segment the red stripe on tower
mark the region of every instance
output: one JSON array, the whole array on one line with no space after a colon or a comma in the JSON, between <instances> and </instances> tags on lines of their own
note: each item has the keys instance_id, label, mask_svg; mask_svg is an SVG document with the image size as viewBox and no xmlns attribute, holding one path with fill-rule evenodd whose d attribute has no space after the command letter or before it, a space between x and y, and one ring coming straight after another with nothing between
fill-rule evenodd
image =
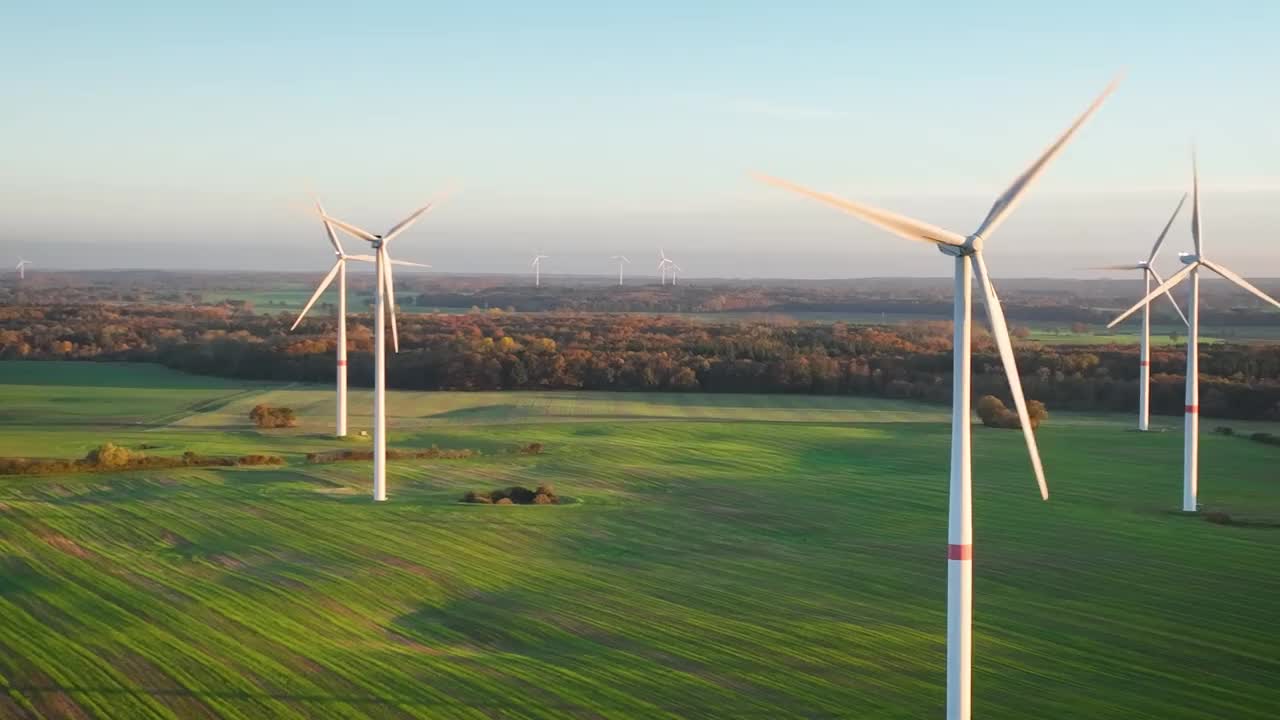
<instances>
[{"instance_id":1,"label":"red stripe on tower","mask_svg":"<svg viewBox=\"0 0 1280 720\"><path fill-rule=\"evenodd\" d=\"M962 560L967 561L972 560L972 556L973 548L972 544L949 544L948 549L948 560Z\"/></svg>"},{"instance_id":2,"label":"red stripe on tower","mask_svg":"<svg viewBox=\"0 0 1280 720\"><path fill-rule=\"evenodd\" d=\"M1150 361L1142 360L1144 361L1140 361L1140 366L1143 367L1149 367L1150 365Z\"/></svg>"},{"instance_id":3,"label":"red stripe on tower","mask_svg":"<svg viewBox=\"0 0 1280 720\"><path fill-rule=\"evenodd\" d=\"M340 360L336 362L339 367L346 367L349 363L345 360Z\"/></svg>"},{"instance_id":4,"label":"red stripe on tower","mask_svg":"<svg viewBox=\"0 0 1280 720\"><path fill-rule=\"evenodd\" d=\"M1199 405L1185 405L1185 412L1189 414L1198 414L1199 409Z\"/></svg>"}]
</instances>

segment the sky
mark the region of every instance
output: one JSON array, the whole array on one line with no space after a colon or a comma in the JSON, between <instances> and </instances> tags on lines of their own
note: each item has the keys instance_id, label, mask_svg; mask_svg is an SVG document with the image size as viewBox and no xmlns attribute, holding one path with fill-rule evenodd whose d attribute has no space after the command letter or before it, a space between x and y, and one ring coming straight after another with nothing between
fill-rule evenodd
<instances>
[{"instance_id":1,"label":"sky","mask_svg":"<svg viewBox=\"0 0 1280 720\"><path fill-rule=\"evenodd\" d=\"M651 3L218 2L50 2L0 8L0 138L0 257L26 257L37 267L316 270L333 260L309 201L317 193L332 214L378 232L433 197L437 208L395 245L395 256L452 272L524 272L534 253L548 254L544 273L609 273L609 255L627 254L634 274L654 273L660 246L693 277L842 277L947 274L941 255L749 178L753 169L889 208L965 234L975 229L995 197L1121 72L1124 82L985 247L994 275L1094 277L1088 266L1142 259L1190 180L1190 143L1199 145L1206 251L1248 276L1280 276L1280 42L1280 3L1011 2ZM1189 249L1188 214L1167 241L1172 250Z\"/></svg>"}]
</instances>

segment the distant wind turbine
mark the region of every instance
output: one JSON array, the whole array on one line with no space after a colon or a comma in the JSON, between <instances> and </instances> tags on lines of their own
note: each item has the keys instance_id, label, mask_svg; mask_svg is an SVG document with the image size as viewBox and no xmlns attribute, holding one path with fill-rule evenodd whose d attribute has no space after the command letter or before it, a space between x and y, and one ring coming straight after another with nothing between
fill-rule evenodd
<instances>
[{"instance_id":1,"label":"distant wind turbine","mask_svg":"<svg viewBox=\"0 0 1280 720\"><path fill-rule=\"evenodd\" d=\"M1203 247L1196 157L1193 149L1193 204L1191 222L1191 230L1195 253L1180 253L1179 258L1186 266L1152 291L1135 305L1107 325L1113 327L1149 302L1186 279L1190 279L1188 305L1189 329L1187 342L1185 384L1183 512L1196 512L1198 508L1198 437L1199 419L1198 348L1199 326L1199 268L1204 267L1276 307L1280 307L1280 303L1231 270L1206 258Z\"/></svg>"},{"instance_id":2,"label":"distant wind turbine","mask_svg":"<svg viewBox=\"0 0 1280 720\"><path fill-rule=\"evenodd\" d=\"M660 259L658 266L662 278L661 284L665 286L668 273L670 273L673 287L676 283L676 274L680 269L671 258L665 255L665 250L659 249Z\"/></svg>"},{"instance_id":3,"label":"distant wind turbine","mask_svg":"<svg viewBox=\"0 0 1280 720\"><path fill-rule=\"evenodd\" d=\"M610 259L618 262L618 285L622 287L624 276L624 268L625 264L629 264L631 261L624 256L620 255L610 256Z\"/></svg>"},{"instance_id":4,"label":"distant wind turbine","mask_svg":"<svg viewBox=\"0 0 1280 720\"><path fill-rule=\"evenodd\" d=\"M1140 349L1140 389L1138 423L1140 431L1148 431L1149 427L1150 350L1150 319L1151 313L1150 302L1144 305ZM1129 265L1121 264L1091 268L1098 270L1138 270L1142 272L1144 281L1144 293L1149 293L1151 289L1151 281L1154 277L1157 284L1165 282L1153 267L1154 260L1168 232L1186 200L1185 192L1170 218L1155 242L1147 260ZM1165 294L1185 325L1189 322L1170 293L1166 290Z\"/></svg>"},{"instance_id":5,"label":"distant wind turbine","mask_svg":"<svg viewBox=\"0 0 1280 720\"><path fill-rule=\"evenodd\" d=\"M389 256L388 247L391 241L410 227L424 214L432 208L432 204L428 203L388 230L385 235L376 235L350 224L323 214L325 221L357 238L370 242L375 252L374 258L376 277L375 308L375 384L374 407L374 463L373 496L375 501L386 501L386 462L385 327L386 305L390 304L390 322L393 347L398 353L398 335L395 313L395 298L392 266L393 262Z\"/></svg>"},{"instance_id":6,"label":"distant wind turbine","mask_svg":"<svg viewBox=\"0 0 1280 720\"><path fill-rule=\"evenodd\" d=\"M1030 186L1116 87L1114 81L1072 125L998 198L979 227L968 237L910 218L766 176L759 176L761 180L829 204L900 237L932 244L945 255L954 258L954 332L952 422L949 503L947 677L947 717L952 720L968 720L971 715L972 583L972 546L971 411L971 270L975 273L984 297L994 340L999 351L1042 498L1049 496L1035 437L1028 415L1005 317L983 255L984 241L1004 222Z\"/></svg>"},{"instance_id":7,"label":"distant wind turbine","mask_svg":"<svg viewBox=\"0 0 1280 720\"><path fill-rule=\"evenodd\" d=\"M25 280L25 268L33 263L30 262L20 258L20 259L15 268L19 275L20 280Z\"/></svg>"},{"instance_id":8,"label":"distant wind turbine","mask_svg":"<svg viewBox=\"0 0 1280 720\"><path fill-rule=\"evenodd\" d=\"M541 255L537 255L532 259L531 266L535 273L535 287L540 287L540 273L541 261L545 259L549 259L549 256Z\"/></svg>"},{"instance_id":9,"label":"distant wind turbine","mask_svg":"<svg viewBox=\"0 0 1280 720\"><path fill-rule=\"evenodd\" d=\"M375 256L346 254L334 231L333 226L325 216L324 208L317 199L316 208L322 218L328 239L335 252L336 260L331 270L323 279L292 325L290 331L296 329L308 312L337 276L338 290L336 360L336 408L335 437L347 436L347 369L346 272L346 262L350 260L376 262ZM431 266L406 261L392 260L390 264L426 268Z\"/></svg>"}]
</instances>

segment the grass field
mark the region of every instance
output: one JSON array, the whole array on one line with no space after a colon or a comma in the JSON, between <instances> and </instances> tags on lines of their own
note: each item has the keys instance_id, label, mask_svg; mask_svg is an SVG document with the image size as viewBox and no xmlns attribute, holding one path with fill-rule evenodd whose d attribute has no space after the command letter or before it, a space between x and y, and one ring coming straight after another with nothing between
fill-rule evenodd
<instances>
[{"instance_id":1,"label":"grass field","mask_svg":"<svg viewBox=\"0 0 1280 720\"><path fill-rule=\"evenodd\" d=\"M187 376L147 366L0 362L0 455L75 457L101 441L152 445L154 454L277 452L290 462L283 468L199 468L111 474L0 478L0 717L256 718L940 717L944 678L947 416L944 408L858 398L560 393L391 393L392 448L480 448L480 459L391 462L388 504L369 501L369 464L303 465L305 452L358 445L330 439L332 394L326 387L252 384ZM1254 524L1226 527L1179 514L1181 433L1128 433L1129 416L1055 416L1039 431L1052 495L1041 503L1017 433L975 428L975 709L984 718L1273 718L1280 700L1280 484L1274 472L1280 449L1239 438L1204 436L1201 500ZM464 490L541 482L580 502L552 507L484 507L456 503ZM244 415L257 402L290 405L303 415L299 429L256 432ZM368 392L353 393L353 429L368 426ZM509 452L528 441L546 444L541 456Z\"/></svg>"}]
</instances>

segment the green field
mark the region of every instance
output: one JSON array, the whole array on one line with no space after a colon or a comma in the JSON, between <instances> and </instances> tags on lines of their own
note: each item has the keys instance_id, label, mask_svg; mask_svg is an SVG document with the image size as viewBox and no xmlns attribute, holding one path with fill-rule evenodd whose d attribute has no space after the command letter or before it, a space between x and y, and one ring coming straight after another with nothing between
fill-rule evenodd
<instances>
[{"instance_id":1,"label":"green field","mask_svg":"<svg viewBox=\"0 0 1280 720\"><path fill-rule=\"evenodd\" d=\"M480 459L391 462L388 504L369 501L369 463L304 465L304 452L360 445L331 439L332 390L197 378L146 366L0 362L0 455L71 457L107 439L160 454L281 453L285 468L192 468L111 474L0 478L0 717L259 718L940 717L943 707L948 429L946 408L861 398L579 393L391 393L392 448L479 448ZM1018 433L975 428L975 714L985 718L1273 718L1280 701L1280 487L1275 471L1280 449L1236 437L1204 436L1201 500L1250 524L1224 527L1180 514L1181 433L1129 433L1129 416L1055 415L1040 431L1052 500L1040 502ZM545 507L469 506L455 501L466 490L542 482L579 502ZM289 405L303 416L299 429L257 432L245 415L258 402ZM369 395L352 395L353 430L368 426ZM529 441L545 443L541 456L510 452Z\"/></svg>"}]
</instances>

